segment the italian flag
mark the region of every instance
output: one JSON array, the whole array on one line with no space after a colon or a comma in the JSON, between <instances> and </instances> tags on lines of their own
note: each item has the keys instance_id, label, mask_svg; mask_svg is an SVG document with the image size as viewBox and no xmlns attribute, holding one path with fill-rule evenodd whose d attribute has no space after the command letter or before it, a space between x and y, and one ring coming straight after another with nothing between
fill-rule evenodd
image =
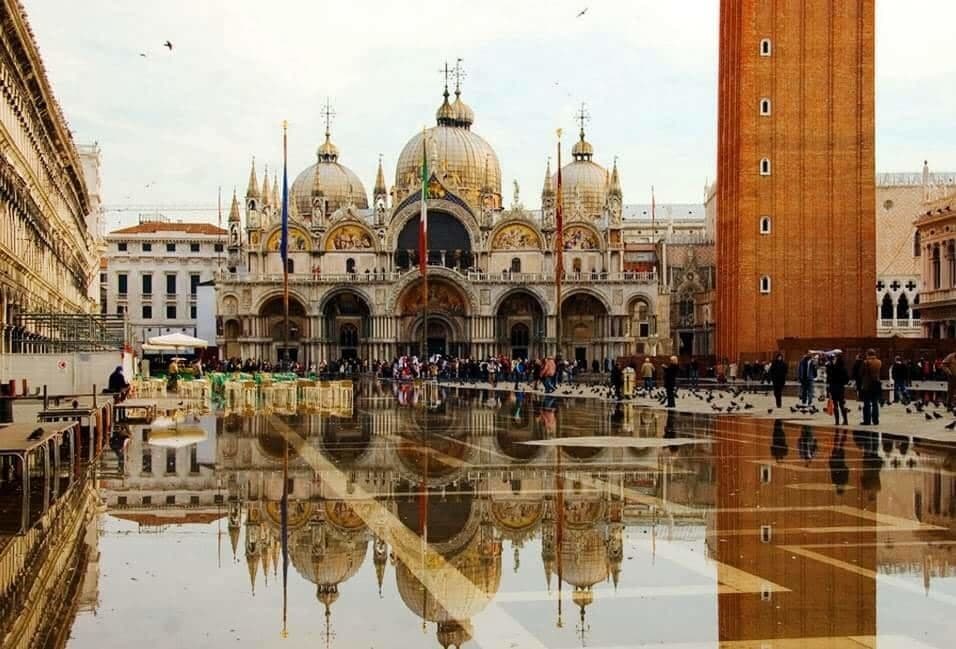
<instances>
[{"instance_id":1,"label":"italian flag","mask_svg":"<svg viewBox=\"0 0 956 649\"><path fill-rule=\"evenodd\" d=\"M421 201L421 208L419 232L419 259L420 273L424 276L426 272L428 259L427 236L427 205L429 173L427 161L427 140L424 132L422 142L423 143Z\"/></svg>"}]
</instances>

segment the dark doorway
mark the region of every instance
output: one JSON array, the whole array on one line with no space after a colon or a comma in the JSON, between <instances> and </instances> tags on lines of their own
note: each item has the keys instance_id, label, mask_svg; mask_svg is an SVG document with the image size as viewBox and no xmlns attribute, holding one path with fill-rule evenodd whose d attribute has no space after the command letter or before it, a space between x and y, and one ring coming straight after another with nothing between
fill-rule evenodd
<instances>
[{"instance_id":1,"label":"dark doorway","mask_svg":"<svg viewBox=\"0 0 956 649\"><path fill-rule=\"evenodd\" d=\"M281 361L286 359L290 362L294 362L298 361L298 349L295 347L293 347L286 349L281 346L277 348L277 360ZM284 352L287 352L287 356L284 355Z\"/></svg>"},{"instance_id":2,"label":"dark doorway","mask_svg":"<svg viewBox=\"0 0 956 649\"><path fill-rule=\"evenodd\" d=\"M446 355L447 344L445 337L429 337L427 340L427 351L429 357L435 354Z\"/></svg>"},{"instance_id":3,"label":"dark doorway","mask_svg":"<svg viewBox=\"0 0 956 649\"><path fill-rule=\"evenodd\" d=\"M575 347L575 360L578 364L582 364L586 365L587 361L586 347Z\"/></svg>"},{"instance_id":4,"label":"dark doorway","mask_svg":"<svg viewBox=\"0 0 956 649\"><path fill-rule=\"evenodd\" d=\"M693 332L679 332L679 338L680 344L679 355L686 356L693 355L693 346L694 336Z\"/></svg>"}]
</instances>

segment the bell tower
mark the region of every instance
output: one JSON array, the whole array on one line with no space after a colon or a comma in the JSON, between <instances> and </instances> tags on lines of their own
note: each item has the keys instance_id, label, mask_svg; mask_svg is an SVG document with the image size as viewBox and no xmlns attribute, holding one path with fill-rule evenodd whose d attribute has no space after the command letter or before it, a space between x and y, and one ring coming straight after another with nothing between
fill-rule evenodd
<instances>
[{"instance_id":1,"label":"bell tower","mask_svg":"<svg viewBox=\"0 0 956 649\"><path fill-rule=\"evenodd\" d=\"M845 338L875 336L875 254L874 1L721 0L718 117L717 243L717 354L735 361L744 353L766 357L783 337Z\"/></svg>"}]
</instances>

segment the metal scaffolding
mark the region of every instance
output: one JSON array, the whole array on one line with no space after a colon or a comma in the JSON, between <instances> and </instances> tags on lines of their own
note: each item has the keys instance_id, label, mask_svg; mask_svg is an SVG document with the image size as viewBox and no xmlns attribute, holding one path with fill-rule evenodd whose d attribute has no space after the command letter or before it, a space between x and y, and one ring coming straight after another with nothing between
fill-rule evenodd
<instances>
[{"instance_id":1,"label":"metal scaffolding","mask_svg":"<svg viewBox=\"0 0 956 649\"><path fill-rule=\"evenodd\" d=\"M15 325L10 333L10 351L14 353L48 353L110 351L122 351L131 339L131 327L124 315L44 313L21 313L16 316Z\"/></svg>"}]
</instances>

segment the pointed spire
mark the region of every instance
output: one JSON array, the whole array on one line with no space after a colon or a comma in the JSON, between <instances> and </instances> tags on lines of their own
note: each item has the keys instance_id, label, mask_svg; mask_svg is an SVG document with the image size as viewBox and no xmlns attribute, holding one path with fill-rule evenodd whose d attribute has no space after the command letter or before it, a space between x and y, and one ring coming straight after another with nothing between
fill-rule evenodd
<instances>
[{"instance_id":1,"label":"pointed spire","mask_svg":"<svg viewBox=\"0 0 956 649\"><path fill-rule=\"evenodd\" d=\"M551 167L551 159L549 155L547 163L542 194L544 196L553 196L555 191Z\"/></svg>"},{"instance_id":2,"label":"pointed spire","mask_svg":"<svg viewBox=\"0 0 956 649\"><path fill-rule=\"evenodd\" d=\"M387 194L387 188L385 182L382 160L382 156L380 153L378 164L373 195L378 196Z\"/></svg>"},{"instance_id":3,"label":"pointed spire","mask_svg":"<svg viewBox=\"0 0 956 649\"><path fill-rule=\"evenodd\" d=\"M261 199L263 207L270 206L272 203L270 192L270 188L268 178L268 167L266 165L262 183L262 188L260 194Z\"/></svg>"},{"instance_id":4,"label":"pointed spire","mask_svg":"<svg viewBox=\"0 0 956 649\"><path fill-rule=\"evenodd\" d=\"M615 156L613 166L611 173L610 184L610 191L620 194L621 191L619 175L617 163L617 156Z\"/></svg>"},{"instance_id":5,"label":"pointed spire","mask_svg":"<svg viewBox=\"0 0 956 649\"><path fill-rule=\"evenodd\" d=\"M251 591L254 596L255 593L255 589L258 566L258 557L247 554L246 561L250 579Z\"/></svg>"},{"instance_id":6,"label":"pointed spire","mask_svg":"<svg viewBox=\"0 0 956 649\"><path fill-rule=\"evenodd\" d=\"M234 190L228 218L228 222L240 222L240 214L239 205L235 188ZM230 525L230 535L232 535L233 526ZM238 528L235 533L238 535ZM235 552L235 543L233 549Z\"/></svg>"},{"instance_id":7,"label":"pointed spire","mask_svg":"<svg viewBox=\"0 0 956 649\"><path fill-rule=\"evenodd\" d=\"M256 169L255 164L255 157L253 157L251 167L246 193L246 198L259 198L259 193L257 185Z\"/></svg>"},{"instance_id":8,"label":"pointed spire","mask_svg":"<svg viewBox=\"0 0 956 649\"><path fill-rule=\"evenodd\" d=\"M277 207L281 208L282 196L280 192L278 181L278 176L275 172L273 179L272 195Z\"/></svg>"}]
</instances>

